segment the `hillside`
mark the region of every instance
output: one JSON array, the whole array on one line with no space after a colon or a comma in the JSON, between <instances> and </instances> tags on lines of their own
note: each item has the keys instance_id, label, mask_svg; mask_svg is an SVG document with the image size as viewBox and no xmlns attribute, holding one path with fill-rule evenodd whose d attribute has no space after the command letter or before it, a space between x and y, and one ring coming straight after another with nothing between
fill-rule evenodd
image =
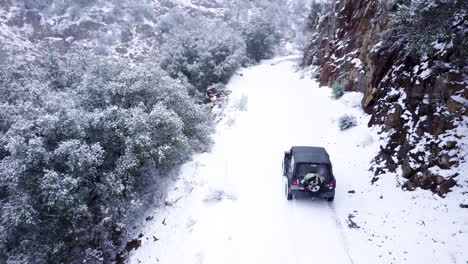
<instances>
[{"instance_id":1,"label":"hillside","mask_svg":"<svg viewBox=\"0 0 468 264\"><path fill-rule=\"evenodd\" d=\"M11 56L37 56L44 48L57 50L64 55L73 46L87 46L92 47L102 54L141 59L150 53L158 50L166 34L174 24L182 23L187 16L208 21L220 21L236 27L246 23L252 14L260 12L275 21L279 29L290 42L294 42L293 38L303 38L301 32L307 5L305 1L262 1L228 0L224 1L190 0L146 0L137 2L126 0L73 1L35 0L22 0L18 1L0 0L0 62Z\"/></svg>"}]
</instances>

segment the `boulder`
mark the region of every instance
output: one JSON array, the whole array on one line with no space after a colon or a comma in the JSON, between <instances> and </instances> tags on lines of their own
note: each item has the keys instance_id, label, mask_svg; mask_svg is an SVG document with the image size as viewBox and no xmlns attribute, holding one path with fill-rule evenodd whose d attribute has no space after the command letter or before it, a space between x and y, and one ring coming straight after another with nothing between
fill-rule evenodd
<instances>
[{"instance_id":1,"label":"boulder","mask_svg":"<svg viewBox=\"0 0 468 264\"><path fill-rule=\"evenodd\" d=\"M156 34L154 29L151 25L145 24L138 24L135 29L135 31L136 33L144 38L151 38L155 36Z\"/></svg>"},{"instance_id":2,"label":"boulder","mask_svg":"<svg viewBox=\"0 0 468 264\"><path fill-rule=\"evenodd\" d=\"M418 183L419 187L420 187L425 190L428 190L432 188L434 183L435 183L435 176L434 176L428 171L426 171L419 179Z\"/></svg>"},{"instance_id":3,"label":"boulder","mask_svg":"<svg viewBox=\"0 0 468 264\"><path fill-rule=\"evenodd\" d=\"M374 103L374 94L376 90L372 85L368 85L367 89L365 90L363 98L361 103L362 103L363 108L366 109Z\"/></svg>"},{"instance_id":4,"label":"boulder","mask_svg":"<svg viewBox=\"0 0 468 264\"><path fill-rule=\"evenodd\" d=\"M404 160L402 164L402 170L403 174L402 176L407 179L409 179L415 174L416 170L411 167L410 162L410 157L411 156L407 155Z\"/></svg>"},{"instance_id":5,"label":"boulder","mask_svg":"<svg viewBox=\"0 0 468 264\"><path fill-rule=\"evenodd\" d=\"M407 181L403 184L402 189L409 191L414 191L416 188L417 187L414 182L413 182L409 180Z\"/></svg>"},{"instance_id":6,"label":"boulder","mask_svg":"<svg viewBox=\"0 0 468 264\"><path fill-rule=\"evenodd\" d=\"M454 114L461 115L468 115L468 108L464 103L459 100L455 99L454 97L450 97L447 102L447 105L448 111Z\"/></svg>"},{"instance_id":7,"label":"boulder","mask_svg":"<svg viewBox=\"0 0 468 264\"><path fill-rule=\"evenodd\" d=\"M449 149L453 149L457 144L457 142L455 141L447 141L445 145L446 148Z\"/></svg>"},{"instance_id":8,"label":"boulder","mask_svg":"<svg viewBox=\"0 0 468 264\"><path fill-rule=\"evenodd\" d=\"M387 119L385 123L385 131L389 131L390 129L399 127L401 125L402 121L401 116L403 112L403 109L401 105L397 103L397 104L394 105L394 109L393 113L388 114Z\"/></svg>"},{"instance_id":9,"label":"boulder","mask_svg":"<svg viewBox=\"0 0 468 264\"><path fill-rule=\"evenodd\" d=\"M435 181L435 184L439 185L443 183L445 180L445 178L441 176L435 176L434 183Z\"/></svg>"},{"instance_id":10,"label":"boulder","mask_svg":"<svg viewBox=\"0 0 468 264\"><path fill-rule=\"evenodd\" d=\"M81 40L93 38L94 34L104 27L104 25L90 20L83 20L79 22L74 24L73 24L66 28L63 32L64 37L74 37L74 39L78 41Z\"/></svg>"},{"instance_id":11,"label":"boulder","mask_svg":"<svg viewBox=\"0 0 468 264\"><path fill-rule=\"evenodd\" d=\"M127 54L128 50L123 46L119 46L115 48L115 51L120 54Z\"/></svg>"},{"instance_id":12,"label":"boulder","mask_svg":"<svg viewBox=\"0 0 468 264\"><path fill-rule=\"evenodd\" d=\"M451 165L450 161L450 157L448 155L444 154L440 156L437 161L438 166L443 169L449 169Z\"/></svg>"},{"instance_id":13,"label":"boulder","mask_svg":"<svg viewBox=\"0 0 468 264\"><path fill-rule=\"evenodd\" d=\"M456 185L456 181L451 178L439 185L438 190L438 194L442 197L444 197L450 190L450 189Z\"/></svg>"},{"instance_id":14,"label":"boulder","mask_svg":"<svg viewBox=\"0 0 468 264\"><path fill-rule=\"evenodd\" d=\"M125 43L129 42L133 40L134 36L130 29L124 29L126 30L122 30L121 33L120 40Z\"/></svg>"},{"instance_id":15,"label":"boulder","mask_svg":"<svg viewBox=\"0 0 468 264\"><path fill-rule=\"evenodd\" d=\"M429 123L429 127L428 127L430 134L435 135L440 135L444 133L449 129L455 128L454 127L451 120L452 119L442 116L438 115L434 115L430 118Z\"/></svg>"}]
</instances>

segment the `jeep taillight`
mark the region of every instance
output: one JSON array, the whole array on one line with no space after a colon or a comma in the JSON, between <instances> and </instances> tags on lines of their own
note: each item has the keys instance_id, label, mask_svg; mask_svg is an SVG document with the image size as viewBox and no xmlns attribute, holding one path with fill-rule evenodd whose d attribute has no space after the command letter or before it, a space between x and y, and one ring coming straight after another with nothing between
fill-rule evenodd
<instances>
[{"instance_id":1,"label":"jeep taillight","mask_svg":"<svg viewBox=\"0 0 468 264\"><path fill-rule=\"evenodd\" d=\"M335 184L333 180L331 180L328 185L329 189L333 189L334 188L334 184Z\"/></svg>"},{"instance_id":2,"label":"jeep taillight","mask_svg":"<svg viewBox=\"0 0 468 264\"><path fill-rule=\"evenodd\" d=\"M292 181L292 185L298 185L298 179L293 179Z\"/></svg>"}]
</instances>

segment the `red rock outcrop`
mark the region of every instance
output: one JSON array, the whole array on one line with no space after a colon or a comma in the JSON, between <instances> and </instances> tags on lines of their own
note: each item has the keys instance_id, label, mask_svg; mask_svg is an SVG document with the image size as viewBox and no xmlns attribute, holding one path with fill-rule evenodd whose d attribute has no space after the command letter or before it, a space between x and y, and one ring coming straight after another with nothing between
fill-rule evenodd
<instances>
[{"instance_id":1,"label":"red rock outcrop","mask_svg":"<svg viewBox=\"0 0 468 264\"><path fill-rule=\"evenodd\" d=\"M389 138L387 145L383 146L372 167L375 173L374 183L385 172L396 172L408 180L402 187L411 190L417 187L429 189L443 196L454 186L458 176L457 170L444 171L458 166L463 157L459 147L467 141L462 128L467 125L468 107L468 68L465 61L459 57L467 50L462 41L467 37L467 5L462 3L460 12L464 18L453 24L451 29L456 35L455 42L440 44L441 50L423 55L408 51L408 40L398 37L392 15L395 7L388 4L384 1L370 0L338 0L333 9L323 14L313 25L313 35L305 50L302 63L304 67L311 65L318 66L316 74L321 86L331 86L337 82L342 83L347 91L359 91L363 93L362 104L363 110L372 115L368 126L380 126L383 133L387 133Z\"/></svg>"}]
</instances>

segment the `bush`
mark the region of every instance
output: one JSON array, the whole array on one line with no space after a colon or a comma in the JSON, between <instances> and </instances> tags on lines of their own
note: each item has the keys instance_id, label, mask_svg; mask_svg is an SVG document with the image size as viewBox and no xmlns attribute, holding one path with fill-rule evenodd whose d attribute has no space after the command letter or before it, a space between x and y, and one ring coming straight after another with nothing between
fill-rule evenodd
<instances>
[{"instance_id":1,"label":"bush","mask_svg":"<svg viewBox=\"0 0 468 264\"><path fill-rule=\"evenodd\" d=\"M315 30L315 28L314 28L318 23L318 21L324 14L332 9L332 4L330 3L320 1L312 0L309 4L307 15L305 21L307 28L311 30Z\"/></svg>"},{"instance_id":2,"label":"bush","mask_svg":"<svg viewBox=\"0 0 468 264\"><path fill-rule=\"evenodd\" d=\"M25 8L28 9L36 9L41 10L52 4L53 0L20 0L19 3L23 2Z\"/></svg>"},{"instance_id":3,"label":"bush","mask_svg":"<svg viewBox=\"0 0 468 264\"><path fill-rule=\"evenodd\" d=\"M345 90L344 83L343 85L340 81L336 81L332 86L332 91L333 97L337 99L344 95L344 88Z\"/></svg>"},{"instance_id":4,"label":"bush","mask_svg":"<svg viewBox=\"0 0 468 264\"><path fill-rule=\"evenodd\" d=\"M339 127L341 131L348 129L352 127L357 126L357 121L355 117L350 115L343 115L343 116L339 118Z\"/></svg>"},{"instance_id":5,"label":"bush","mask_svg":"<svg viewBox=\"0 0 468 264\"><path fill-rule=\"evenodd\" d=\"M72 54L69 58L61 59L54 57L45 59L35 66L29 63L10 63L0 71L0 168L0 263L110 263L116 252L123 243L122 239L132 221L132 215L158 182L153 176L141 173L140 168L150 166L166 171L188 160L194 151L205 151L210 147L213 128L210 112L207 107L195 103L195 99L189 96L186 85L171 78L155 64L145 62L134 66L126 59L114 59Z\"/></svg>"},{"instance_id":6,"label":"bush","mask_svg":"<svg viewBox=\"0 0 468 264\"><path fill-rule=\"evenodd\" d=\"M391 9L393 13L392 21L396 30L395 38L402 39L408 42L407 50L412 53L423 55L430 53L437 49L433 48L435 43L444 43L455 47L460 46L463 50L459 52L463 57L458 59L462 62L466 61L467 48L466 44L466 14L468 11L468 2L464 0L406 0L404 1L397 1Z\"/></svg>"}]
</instances>

